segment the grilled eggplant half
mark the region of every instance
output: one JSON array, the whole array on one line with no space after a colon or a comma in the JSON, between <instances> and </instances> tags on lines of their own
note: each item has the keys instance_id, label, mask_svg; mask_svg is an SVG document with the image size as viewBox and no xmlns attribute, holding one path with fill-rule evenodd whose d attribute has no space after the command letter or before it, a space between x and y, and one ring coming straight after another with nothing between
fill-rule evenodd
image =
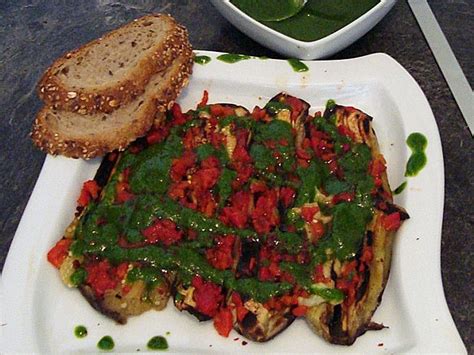
<instances>
[{"instance_id":1,"label":"grilled eggplant half","mask_svg":"<svg viewBox=\"0 0 474 355\"><path fill-rule=\"evenodd\" d=\"M100 312L122 324L129 318L151 309L163 310L171 293L176 308L194 315L200 321L212 320L219 335L228 336L233 329L248 339L257 342L268 341L286 329L298 317L305 318L314 331L329 342L348 345L367 330L383 327L371 322L388 279L394 234L408 214L394 204L386 173L386 163L380 152L369 116L355 108L340 106L330 100L323 115L319 112L312 114L308 102L281 92L261 108L256 106L252 111L233 104L208 104L206 94L197 109L183 113L177 103L158 117L152 130L122 153L111 153L104 160L94 180L86 182L78 202L77 216L62 238L48 254L48 260L59 269L62 280L69 286L78 288L91 305Z\"/></svg>"}]
</instances>

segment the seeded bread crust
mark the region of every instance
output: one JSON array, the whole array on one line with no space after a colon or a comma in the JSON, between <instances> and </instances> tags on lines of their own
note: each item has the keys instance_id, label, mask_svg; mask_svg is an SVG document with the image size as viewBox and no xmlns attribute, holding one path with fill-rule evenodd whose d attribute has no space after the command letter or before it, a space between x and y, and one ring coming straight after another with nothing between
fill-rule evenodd
<instances>
[{"instance_id":1,"label":"seeded bread crust","mask_svg":"<svg viewBox=\"0 0 474 355\"><path fill-rule=\"evenodd\" d=\"M38 94L48 108L58 110L63 110L85 114L100 112L110 113L134 100L143 93L150 77L165 70L179 54L183 46L189 45L187 30L178 24L171 16L163 14L145 16L107 34L102 37L66 54L54 62L50 68L44 74L38 85ZM143 53L143 57L133 66L126 69L126 73L120 80L115 79L113 71L109 70L110 82L101 85L90 87L78 87L66 81L63 74L67 73L68 67L81 60L87 61L89 51L106 43L112 42L127 36L127 31L133 28L142 28L146 32L147 24L160 20L167 29L164 33L156 34L161 37L154 46ZM123 43L124 57L130 52L140 50L133 48L133 42L129 39ZM104 63L97 63L98 67Z\"/></svg>"},{"instance_id":2,"label":"seeded bread crust","mask_svg":"<svg viewBox=\"0 0 474 355\"><path fill-rule=\"evenodd\" d=\"M113 150L124 150L130 142L143 135L150 129L154 122L156 116L172 104L182 90L188 83L188 78L192 72L193 60L193 54L190 46L186 46L180 52L178 57L166 71L152 78L147 86L144 94L137 97L135 101L124 107L107 114L82 115L77 113L55 110L45 107L39 112L34 122L31 137L35 145L44 152L54 155L63 155L68 157L90 159L98 156L102 156ZM132 116L128 110L132 104L138 107ZM97 127L106 125L107 129L98 132Z\"/></svg>"}]
</instances>

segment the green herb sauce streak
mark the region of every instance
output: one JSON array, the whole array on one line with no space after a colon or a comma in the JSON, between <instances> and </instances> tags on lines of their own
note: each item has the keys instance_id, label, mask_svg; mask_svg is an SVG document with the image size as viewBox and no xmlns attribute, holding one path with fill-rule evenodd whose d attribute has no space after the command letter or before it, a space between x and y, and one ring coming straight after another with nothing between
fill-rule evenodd
<instances>
[{"instance_id":1,"label":"green herb sauce streak","mask_svg":"<svg viewBox=\"0 0 474 355\"><path fill-rule=\"evenodd\" d=\"M165 141L151 146L138 153L125 152L104 191L104 196L99 203L90 202L76 229L71 251L76 256L87 254L108 259L114 266L124 261L142 263L147 266L135 267L127 274L127 283L142 279L148 287L156 287L161 281L160 270L176 271L181 280L189 282L197 274L210 281L261 302L290 291L294 287L286 282L263 282L256 278L236 278L231 270L218 270L210 265L202 251L213 246L215 235L233 235L245 239L264 240L268 235L258 235L253 229L239 229L228 226L215 217L208 217L192 209L181 206L178 202L168 197L167 192L171 183L169 175L173 159L180 157L183 151L182 137L188 128L204 123L202 119L197 118L182 126L174 127ZM371 157L370 150L366 145L356 144L337 131L334 115L318 117L309 124L331 136L345 177L338 181L329 171L327 164L319 160L312 160L308 167L296 167L294 140L291 125L286 121L275 119L267 123L253 121L249 118L230 116L220 119L219 126L224 127L231 125L251 130L253 139L249 150L256 170L255 177L274 187L291 186L295 189L296 196L294 207L317 201L317 193L321 188L332 193L347 192L354 193L354 201L336 204L329 212L333 217L332 228L328 229L318 244L311 246L309 251L315 263L336 257L341 260L353 258L361 247L366 227L372 216L373 201L371 194L374 184L372 177L367 173ZM179 245L162 246L158 244L132 248L123 248L118 245L118 236L124 236L129 243L143 242L144 238L141 232L157 219L170 219L183 230L192 229L197 235L196 239L180 241ZM202 144L195 150L197 159L202 160L215 155L221 163L223 169L214 190L222 200L220 208L232 193L230 186L236 175L230 164L225 148L218 149L209 144ZM289 211L282 219L295 226L297 232L288 232L277 229L272 232L279 241L279 247L290 253L297 253L304 245L303 220ZM129 184L136 198L121 204L114 203L119 174L130 167ZM301 286L309 290L311 279L303 276L312 274L295 264L287 263L286 270L293 274ZM279 114L286 115L293 109L283 102L272 101L267 106L268 113L277 118ZM80 270L73 279L78 283L82 283L86 274ZM289 173L298 178L299 182L291 182L286 179ZM335 105L333 101L328 101L327 108L329 112ZM105 337L102 343L113 342L110 337ZM325 205L320 205L322 212ZM272 142L271 148L267 143Z\"/></svg>"},{"instance_id":2,"label":"green herb sauce streak","mask_svg":"<svg viewBox=\"0 0 474 355\"><path fill-rule=\"evenodd\" d=\"M165 337L161 336L154 336L148 341L147 346L149 349L154 350L165 350L169 348L168 343Z\"/></svg>"},{"instance_id":3,"label":"green herb sauce streak","mask_svg":"<svg viewBox=\"0 0 474 355\"><path fill-rule=\"evenodd\" d=\"M204 55L194 56L194 62L198 64L203 65L207 64L211 61L211 57Z\"/></svg>"},{"instance_id":4,"label":"green herb sauce streak","mask_svg":"<svg viewBox=\"0 0 474 355\"><path fill-rule=\"evenodd\" d=\"M401 194L405 189L407 185L407 181L405 181L398 186L393 192L395 195Z\"/></svg>"},{"instance_id":5,"label":"green herb sauce streak","mask_svg":"<svg viewBox=\"0 0 474 355\"><path fill-rule=\"evenodd\" d=\"M105 336L101 338L97 344L97 346L100 350L104 350L108 351L113 350L113 349L115 345L113 340L111 336Z\"/></svg>"},{"instance_id":6,"label":"green herb sauce streak","mask_svg":"<svg viewBox=\"0 0 474 355\"><path fill-rule=\"evenodd\" d=\"M239 62L243 60L247 60L252 58L252 56L240 54L236 54L226 53L228 54L223 54L218 56L217 59L226 63L227 63L231 64Z\"/></svg>"},{"instance_id":7,"label":"green herb sauce streak","mask_svg":"<svg viewBox=\"0 0 474 355\"><path fill-rule=\"evenodd\" d=\"M308 66L299 60L297 59L287 59L288 62L291 66L295 72L306 72L309 70Z\"/></svg>"},{"instance_id":8,"label":"green herb sauce streak","mask_svg":"<svg viewBox=\"0 0 474 355\"><path fill-rule=\"evenodd\" d=\"M88 332L86 327L81 325L77 326L76 326L74 330L74 333L77 338L83 338L87 336Z\"/></svg>"},{"instance_id":9,"label":"green herb sauce streak","mask_svg":"<svg viewBox=\"0 0 474 355\"><path fill-rule=\"evenodd\" d=\"M419 172L423 169L427 162L427 158L425 152L428 143L426 137L420 133L416 132L410 134L407 139L406 142L412 153L406 165L406 169L405 176L410 177L416 176Z\"/></svg>"}]
</instances>

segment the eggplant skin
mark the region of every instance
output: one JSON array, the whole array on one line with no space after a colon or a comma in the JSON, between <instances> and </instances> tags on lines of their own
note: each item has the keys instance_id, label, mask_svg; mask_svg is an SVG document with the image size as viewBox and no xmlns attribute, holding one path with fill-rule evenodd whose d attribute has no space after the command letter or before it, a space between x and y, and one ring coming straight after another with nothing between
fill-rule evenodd
<instances>
[{"instance_id":1,"label":"eggplant skin","mask_svg":"<svg viewBox=\"0 0 474 355\"><path fill-rule=\"evenodd\" d=\"M396 232L384 230L383 225L383 216L395 212L399 212L401 221L410 218L404 209L393 204L392 195L386 172L381 175L382 181L380 192L376 198L384 202L387 207L382 211L376 207L371 221L367 227L363 245L372 247L373 258L367 265L367 269L361 274L362 282L356 292L356 300L351 304L343 303L335 306L327 303L320 304L309 309L306 315L306 319L311 328L319 335L331 343L343 345L352 345L357 338L368 330L376 330L381 329L385 326L372 323L371 319L381 300L389 275L392 254L393 240ZM325 112L324 117L328 118L334 114L338 125L343 125L351 130L357 143L367 144L371 150L372 157L377 157L381 156L377 140L371 125L371 118L361 111L341 106L336 106Z\"/></svg>"},{"instance_id":2,"label":"eggplant skin","mask_svg":"<svg viewBox=\"0 0 474 355\"><path fill-rule=\"evenodd\" d=\"M244 303L244 307L249 311L241 321L238 320L234 310L234 329L243 336L248 339L257 342L265 342L270 340L283 331L294 321L295 317L292 313L290 307L287 307L279 311L269 311L260 303L253 300L249 300ZM228 305L234 308L229 297Z\"/></svg>"},{"instance_id":3,"label":"eggplant skin","mask_svg":"<svg viewBox=\"0 0 474 355\"><path fill-rule=\"evenodd\" d=\"M170 294L170 288L168 283L164 280L161 284L157 286L152 290L148 290L146 284L142 281L137 281L129 285L130 289L125 295L121 290L121 284L115 289L107 290L103 297L97 297L91 287L85 284L78 287L80 291L92 307L107 317L111 318L120 324L126 324L128 317L139 315L149 310L154 309L158 311L166 307Z\"/></svg>"}]
</instances>

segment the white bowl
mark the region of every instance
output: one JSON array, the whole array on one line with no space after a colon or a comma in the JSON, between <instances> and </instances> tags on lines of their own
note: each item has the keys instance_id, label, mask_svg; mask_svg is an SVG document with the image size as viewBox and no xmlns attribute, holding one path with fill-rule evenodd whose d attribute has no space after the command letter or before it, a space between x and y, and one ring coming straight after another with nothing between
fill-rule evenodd
<instances>
[{"instance_id":1,"label":"white bowl","mask_svg":"<svg viewBox=\"0 0 474 355\"><path fill-rule=\"evenodd\" d=\"M319 40L308 42L297 40L276 31L266 26L249 16L234 5L228 0L210 0L220 13L229 21L247 35L266 47L287 56L302 59L308 60L327 57L347 47L365 34L377 24L389 11L394 5L397 0L383 0L359 18L337 31Z\"/></svg>"}]
</instances>

